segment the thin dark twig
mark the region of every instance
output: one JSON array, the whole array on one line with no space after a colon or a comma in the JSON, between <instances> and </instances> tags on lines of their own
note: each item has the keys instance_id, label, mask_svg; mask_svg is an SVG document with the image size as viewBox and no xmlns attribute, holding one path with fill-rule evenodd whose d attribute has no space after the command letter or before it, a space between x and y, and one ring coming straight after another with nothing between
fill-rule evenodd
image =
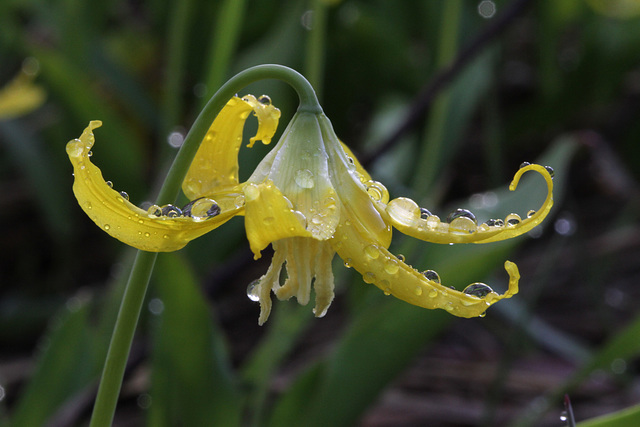
<instances>
[{"instance_id":1,"label":"thin dark twig","mask_svg":"<svg viewBox=\"0 0 640 427\"><path fill-rule=\"evenodd\" d=\"M460 51L455 59L450 65L439 72L421 91L409 109L404 121L375 149L363 155L360 162L367 167L377 158L386 152L398 142L400 138L422 119L430 107L436 97L482 50L487 47L494 38L499 35L523 13L534 0L514 0L511 5L490 24L468 45Z\"/></svg>"}]
</instances>

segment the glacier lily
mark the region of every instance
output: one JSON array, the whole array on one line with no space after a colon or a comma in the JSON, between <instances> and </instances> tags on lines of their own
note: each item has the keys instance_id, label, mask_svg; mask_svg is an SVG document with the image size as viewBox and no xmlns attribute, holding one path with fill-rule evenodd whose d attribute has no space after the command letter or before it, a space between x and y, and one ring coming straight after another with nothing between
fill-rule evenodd
<instances>
[{"instance_id":1,"label":"glacier lily","mask_svg":"<svg viewBox=\"0 0 640 427\"><path fill-rule=\"evenodd\" d=\"M244 124L252 111L258 119L259 127L249 146L259 140L268 145L276 129L280 114L267 97L256 98L250 95L241 98L235 96L227 102L206 133L182 183L182 191L192 201L183 208L168 204L143 210L131 203L125 193L114 190L89 158L94 141L93 130L102 124L98 121L91 122L80 137L67 145L67 151L74 167L74 192L82 208L97 225L112 236L143 251L161 252L178 250L194 239L218 227L236 215L245 215L246 234L255 258L271 243L275 251L267 273L249 287L249 296L261 303L260 325L266 321L271 310L271 291L281 300L296 296L299 303L308 304L312 282L315 293L315 315L319 317L325 314L334 297L334 281L331 264L335 253L364 276L363 280L404 301L426 308L441 308L461 317L481 316L491 304L517 293L519 274L515 264L508 261L504 265L510 277L508 290L500 295L484 284L476 283L461 291L444 286L433 269L420 272L389 251L393 227L410 236L434 243L487 243L514 237L530 230L542 221L552 206L552 177L548 168L527 163L516 173L510 188L515 189L522 174L531 170L542 174L548 186L548 194L541 208L531 212L523 219L515 214L478 225L470 211L459 210L444 221L405 197L390 200L386 188L370 177L347 147L339 141L329 120L320 109L298 111L274 148L261 162L247 181L240 183L238 177L238 157ZM280 285L280 271L286 263L287 280Z\"/></svg>"}]
</instances>

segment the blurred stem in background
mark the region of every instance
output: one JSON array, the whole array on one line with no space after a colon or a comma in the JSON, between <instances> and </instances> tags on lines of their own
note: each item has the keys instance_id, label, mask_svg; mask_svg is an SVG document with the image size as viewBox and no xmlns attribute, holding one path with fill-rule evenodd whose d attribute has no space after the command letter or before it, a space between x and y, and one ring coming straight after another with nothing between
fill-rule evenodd
<instances>
[{"instance_id":1,"label":"blurred stem in background","mask_svg":"<svg viewBox=\"0 0 640 427\"><path fill-rule=\"evenodd\" d=\"M440 172L444 161L444 135L450 104L450 97L451 89L447 88L437 97L428 116L425 139L419 157L418 168L415 172L413 183L413 189L422 197L430 193ZM455 58L457 51L462 9L462 0L451 0L443 3L440 35L436 65L436 69L443 69L451 64Z\"/></svg>"}]
</instances>

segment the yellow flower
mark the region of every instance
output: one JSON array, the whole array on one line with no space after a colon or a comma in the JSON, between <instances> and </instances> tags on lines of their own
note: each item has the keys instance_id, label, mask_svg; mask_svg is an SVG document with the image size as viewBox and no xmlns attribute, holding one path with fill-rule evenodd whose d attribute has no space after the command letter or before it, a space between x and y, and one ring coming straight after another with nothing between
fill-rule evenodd
<instances>
[{"instance_id":1,"label":"yellow flower","mask_svg":"<svg viewBox=\"0 0 640 427\"><path fill-rule=\"evenodd\" d=\"M46 96L44 90L39 86L33 83L34 75L26 73L22 71L0 90L0 118L5 119L9 119L26 114L41 106L44 102Z\"/></svg>"},{"instance_id":2,"label":"yellow flower","mask_svg":"<svg viewBox=\"0 0 640 427\"><path fill-rule=\"evenodd\" d=\"M274 148L261 162L246 182L239 183L237 155L241 145L244 122L253 110L258 119L259 127L249 146L259 139L268 144L276 129L280 114L267 97L256 97L232 98L213 122L192 163L182 186L183 192L192 201L181 210L173 205L152 206L147 212L130 203L126 194L117 191L104 181L100 171L90 160L90 151L94 141L93 130L102 124L98 121L91 122L79 139L68 142L67 151L74 167L74 192L82 208L96 224L112 236L136 248L147 251L176 251L191 240L221 225L235 215L244 215L247 238L256 259L261 256L261 251L271 244L275 251L271 265L265 275L249 285L248 294L262 306L258 323L263 324L270 314L272 290L280 300L296 296L299 303L308 304L312 282L315 293L315 316L322 317L334 298L334 281L331 262L336 252L344 260L345 266L352 267L362 274L364 280L409 303L428 308L441 308L461 317L481 316L492 303L516 294L519 276L516 265L508 261L504 265L510 277L508 292L500 295L484 284L474 283L461 292L442 285L437 274L431 270L420 272L389 251L393 227L410 236L434 243L483 243L501 240L525 233L541 222L552 206L552 178L548 169L538 165L524 165L516 174L510 188L514 191L522 173L532 170L542 174L547 182L548 194L543 206L523 219L513 213L503 220L494 220L478 225L472 213L459 209L444 222L406 197L389 201L389 194L381 183L374 181L337 137L328 118L322 112L298 111ZM287 279L280 285L280 271L286 262Z\"/></svg>"}]
</instances>

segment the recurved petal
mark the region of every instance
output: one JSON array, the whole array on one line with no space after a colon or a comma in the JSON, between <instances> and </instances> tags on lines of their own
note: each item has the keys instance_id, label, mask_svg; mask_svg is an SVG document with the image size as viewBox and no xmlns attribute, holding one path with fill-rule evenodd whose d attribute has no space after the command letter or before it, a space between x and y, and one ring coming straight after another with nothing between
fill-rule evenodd
<instances>
[{"instance_id":1,"label":"recurved petal","mask_svg":"<svg viewBox=\"0 0 640 427\"><path fill-rule=\"evenodd\" d=\"M258 130L250 145L257 139L261 139L265 144L269 143L277 127L280 115L280 111L272 105L261 103L252 96L248 95L242 99L235 97L231 99L214 120L199 148L185 177L182 187L184 193L191 200L217 192L223 188L235 187L238 183L238 155L242 142L242 138L245 122L252 110L257 114L259 125Z\"/></svg>"},{"instance_id":2,"label":"recurved petal","mask_svg":"<svg viewBox=\"0 0 640 427\"><path fill-rule=\"evenodd\" d=\"M362 275L365 282L373 284L388 294L411 304L430 309L440 308L460 317L474 317L481 316L489 306L504 298L509 298L518 292L518 281L520 276L517 268L514 263L507 261L504 266L510 277L508 291L501 295L494 292L486 285L476 284L470 286L467 293L455 290L429 279L423 274L396 257L385 248L374 241L366 238L367 233L350 223L342 222L338 227L334 237L330 242L340 257L345 261L345 265L353 267ZM482 285L482 292L475 292Z\"/></svg>"},{"instance_id":3,"label":"recurved petal","mask_svg":"<svg viewBox=\"0 0 640 427\"><path fill-rule=\"evenodd\" d=\"M386 209L389 222L396 228L403 233L422 240L435 243L485 243L503 240L522 235L541 223L552 208L553 202L553 182L549 171L543 166L532 164L519 169L515 175L509 187L511 191L515 190L522 175L528 171L534 171L540 173L545 179L547 186L547 196L541 207L523 218L513 214L509 215L505 220L494 220L488 223L478 225L474 220L463 216L449 222L442 221L437 216L424 214L413 200L406 198L398 198L390 201Z\"/></svg>"},{"instance_id":4,"label":"recurved petal","mask_svg":"<svg viewBox=\"0 0 640 427\"><path fill-rule=\"evenodd\" d=\"M271 243L289 237L312 237L311 233L305 229L305 215L293 209L293 205L271 181L268 180L260 184L248 183L244 186L245 202L245 225L247 237L255 259L261 258L260 252Z\"/></svg>"},{"instance_id":5,"label":"recurved petal","mask_svg":"<svg viewBox=\"0 0 640 427\"><path fill-rule=\"evenodd\" d=\"M163 215L152 215L129 202L126 196L118 192L106 183L99 168L90 161L90 152L95 140L92 130L101 126L101 121L92 121L79 138L68 142L66 149L74 168L74 180L73 191L82 209L98 226L113 237L129 245L145 251L160 252L174 251L183 247L190 241L219 226L241 211L241 207L236 207L235 200L242 194L229 192L215 196L221 213L198 218L190 217L171 217Z\"/></svg>"}]
</instances>

